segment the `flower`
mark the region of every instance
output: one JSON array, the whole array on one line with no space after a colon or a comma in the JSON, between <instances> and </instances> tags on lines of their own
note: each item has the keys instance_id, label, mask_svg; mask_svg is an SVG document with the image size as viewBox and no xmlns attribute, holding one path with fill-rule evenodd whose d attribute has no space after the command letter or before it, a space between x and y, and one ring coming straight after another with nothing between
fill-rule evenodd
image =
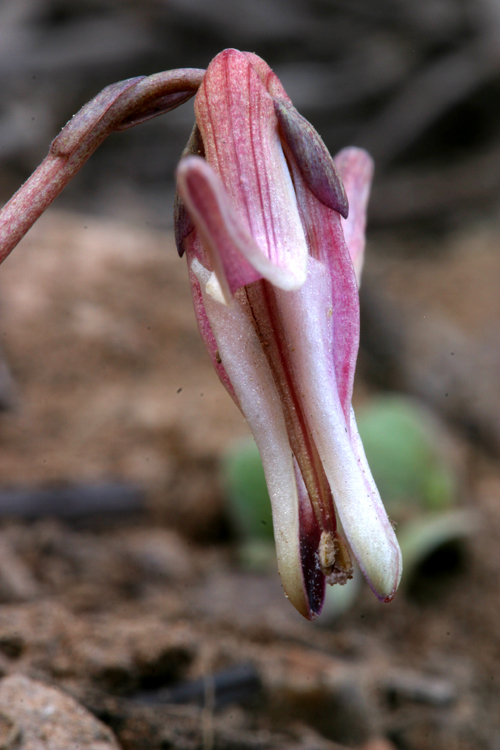
<instances>
[{"instance_id":1,"label":"flower","mask_svg":"<svg viewBox=\"0 0 500 750\"><path fill-rule=\"evenodd\" d=\"M326 583L344 583L353 575L349 547L377 596L385 602L393 599L402 570L400 549L366 462L351 406L352 389L359 338L359 301L356 274L360 276L363 256L365 211L372 168L370 156L358 149L345 149L333 160L313 127L296 111L275 74L259 56L230 49L219 54L209 65L195 99L196 124L177 171L178 187L175 214L176 238L180 255L186 253L198 326L218 375L248 421L261 455L272 505L278 565L285 594L300 613L311 620L321 612ZM337 527L337 514L348 544Z\"/></svg>"}]
</instances>

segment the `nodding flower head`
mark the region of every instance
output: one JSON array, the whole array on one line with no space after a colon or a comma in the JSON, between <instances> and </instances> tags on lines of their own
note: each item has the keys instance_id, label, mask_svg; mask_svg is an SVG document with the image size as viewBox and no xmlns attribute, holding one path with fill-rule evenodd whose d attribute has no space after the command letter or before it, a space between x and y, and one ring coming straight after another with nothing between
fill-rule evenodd
<instances>
[{"instance_id":1,"label":"nodding flower head","mask_svg":"<svg viewBox=\"0 0 500 750\"><path fill-rule=\"evenodd\" d=\"M364 224L373 163L366 152L353 148L344 149L333 160L315 129L297 112L276 76L259 56L230 49L219 54L209 65L195 99L196 123L178 168L175 225L179 254L186 253L198 325L218 375L249 423L261 456L271 500L279 571L285 594L300 613L311 620L321 612L326 583L343 585L352 575L352 552L378 599L389 601L395 595L402 569L400 549L367 464L351 406L354 373L359 340L359 285L364 249Z\"/></svg>"}]
</instances>

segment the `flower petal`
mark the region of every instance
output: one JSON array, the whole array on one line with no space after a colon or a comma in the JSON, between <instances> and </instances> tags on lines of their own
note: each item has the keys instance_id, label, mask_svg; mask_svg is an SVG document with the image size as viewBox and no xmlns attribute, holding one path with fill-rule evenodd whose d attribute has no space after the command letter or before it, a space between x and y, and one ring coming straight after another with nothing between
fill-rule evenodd
<instances>
[{"instance_id":1,"label":"flower petal","mask_svg":"<svg viewBox=\"0 0 500 750\"><path fill-rule=\"evenodd\" d=\"M306 595L306 602L308 606L307 619L313 619L321 613L325 597L326 581L325 574L321 567L318 553L321 541L321 531L318 524L301 474L295 459L294 465L299 507L299 538L300 560L302 571L302 578Z\"/></svg>"},{"instance_id":2,"label":"flower petal","mask_svg":"<svg viewBox=\"0 0 500 750\"><path fill-rule=\"evenodd\" d=\"M271 265L239 220L227 197L221 182L210 166L200 157L192 156L181 160L177 170L177 186L189 215L197 229L209 258L211 266L218 278L225 301L229 302L234 291L244 285L261 278L261 275L248 260L248 256L258 263L259 259Z\"/></svg>"},{"instance_id":3,"label":"flower petal","mask_svg":"<svg viewBox=\"0 0 500 750\"><path fill-rule=\"evenodd\" d=\"M351 423L350 432L352 449L362 473L367 495L371 503L370 510L377 518L378 524L374 523L372 527L368 524L363 531L364 539L360 542L370 547L370 553L358 559L359 564L373 591L381 599L386 602L391 601L395 594L401 578L403 567L401 551L392 526L389 520L368 464L361 439L356 425L354 411L351 409ZM355 518L356 508L348 508L350 525L359 524L359 519ZM381 537L378 536L377 525L381 526ZM377 558L377 565L373 564L374 558ZM357 535L361 540L361 535Z\"/></svg>"},{"instance_id":4,"label":"flower petal","mask_svg":"<svg viewBox=\"0 0 500 750\"><path fill-rule=\"evenodd\" d=\"M333 335L330 311L332 302L328 269L312 257L309 262L307 282L300 290L288 293L276 291L297 380L302 383L302 399L321 459L333 493L335 505L347 539L356 558L375 593L384 601L392 598L399 582L402 568L400 550L392 527L387 517L363 454L355 423L350 414L346 417L339 395L333 352Z\"/></svg>"},{"instance_id":5,"label":"flower petal","mask_svg":"<svg viewBox=\"0 0 500 750\"><path fill-rule=\"evenodd\" d=\"M204 159L195 156L185 158L180 162L177 173L179 191L204 244L212 266L218 278L226 303L236 289L264 277L277 287L287 290L299 288L305 280L305 272L297 275L294 268L283 268L271 261L249 233L232 205L220 180L214 171Z\"/></svg>"},{"instance_id":6,"label":"flower petal","mask_svg":"<svg viewBox=\"0 0 500 750\"><path fill-rule=\"evenodd\" d=\"M283 101L291 103L291 101L277 76L263 59L254 53L248 52L244 52L242 53L250 63L259 76L264 86L271 96L275 99L277 98Z\"/></svg>"},{"instance_id":7,"label":"flower petal","mask_svg":"<svg viewBox=\"0 0 500 750\"><path fill-rule=\"evenodd\" d=\"M342 150L334 158L337 167L345 188L349 202L349 215L347 219L342 221L345 240L351 256L359 287L364 260L365 238L366 214L374 168L373 161L369 154L362 149L350 147Z\"/></svg>"},{"instance_id":8,"label":"flower petal","mask_svg":"<svg viewBox=\"0 0 500 750\"><path fill-rule=\"evenodd\" d=\"M278 567L285 594L294 606L305 618L312 619L317 615L322 604L321 583L316 574L308 587L304 582L303 563L309 564L314 555L307 546L307 539L301 538L300 525L307 527L308 499L301 495L300 503L295 474L294 463L281 404L272 375L260 342L244 304L244 292L241 301L235 298L226 306L216 301L207 290L211 274L195 259L192 263L192 270L199 282L206 314L216 340L220 357L239 401L240 407L249 424L261 456L272 505Z\"/></svg>"},{"instance_id":9,"label":"flower petal","mask_svg":"<svg viewBox=\"0 0 500 750\"><path fill-rule=\"evenodd\" d=\"M290 279L296 280L286 288L298 288L305 280L308 250L300 218L294 189L279 137L277 120L273 102L252 62L243 53L230 49L219 54L210 64L195 100L195 113L202 137L207 161L219 177L242 225L271 263Z\"/></svg>"},{"instance_id":10,"label":"flower petal","mask_svg":"<svg viewBox=\"0 0 500 750\"><path fill-rule=\"evenodd\" d=\"M340 399L346 420L349 420L356 363L359 344L359 294L352 262L342 231L342 220L338 212L329 209L314 196L305 183L291 153L289 159L292 170L299 203L312 258L317 260L329 271L329 297L331 301L329 311L329 328L332 336L331 345L335 366L335 376ZM308 273L311 267L309 262Z\"/></svg>"},{"instance_id":11,"label":"flower petal","mask_svg":"<svg viewBox=\"0 0 500 750\"><path fill-rule=\"evenodd\" d=\"M304 180L311 191L323 204L337 211L346 219L349 212L348 196L338 171L338 166L314 127L296 110L278 78L264 60L252 53L243 53L258 74L263 84L273 99L276 114L281 130L280 134L292 153Z\"/></svg>"}]
</instances>

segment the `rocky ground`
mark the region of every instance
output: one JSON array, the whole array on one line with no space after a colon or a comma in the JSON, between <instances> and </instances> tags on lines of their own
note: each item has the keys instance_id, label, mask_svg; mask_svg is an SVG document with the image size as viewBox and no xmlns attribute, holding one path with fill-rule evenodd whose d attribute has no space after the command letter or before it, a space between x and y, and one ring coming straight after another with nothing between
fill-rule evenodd
<instances>
[{"instance_id":1,"label":"rocky ground","mask_svg":"<svg viewBox=\"0 0 500 750\"><path fill-rule=\"evenodd\" d=\"M372 244L364 294L368 325L381 325L380 341L389 340L395 305L404 342L393 350L365 342L356 399L366 401L374 392L374 368L386 383L395 377L446 416L465 457L461 504L477 512L478 528L469 538L460 564L425 569L412 589L404 587L393 603L381 606L366 588L350 611L325 625L303 621L284 599L274 565L266 572L251 572L240 565L226 512L219 466L223 452L248 430L213 373L196 331L184 263L177 258L170 235L157 230L54 211L47 213L2 267L0 282L2 348L12 376L4 375L1 384L0 453L0 747L28 750L110 750L242 748L324 750L350 746L367 750L498 750L500 743L499 699L500 465L493 450L498 400L494 365L475 368L473 351L496 351L481 343L498 320L499 228L492 222L449 236L438 260L429 240L398 259L397 243L379 235ZM447 377L453 386L441 410L440 385ZM459 336L464 349L449 350L449 336Z\"/></svg>"}]
</instances>

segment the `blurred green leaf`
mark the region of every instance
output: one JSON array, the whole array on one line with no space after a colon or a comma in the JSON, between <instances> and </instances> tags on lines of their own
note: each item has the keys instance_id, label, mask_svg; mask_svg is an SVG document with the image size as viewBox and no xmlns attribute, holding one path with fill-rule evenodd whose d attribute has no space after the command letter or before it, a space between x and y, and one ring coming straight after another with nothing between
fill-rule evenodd
<instances>
[{"instance_id":1,"label":"blurred green leaf","mask_svg":"<svg viewBox=\"0 0 500 750\"><path fill-rule=\"evenodd\" d=\"M248 541L253 540L273 540L273 530L271 506L264 473L257 447L252 438L242 442L226 456L224 463L224 477L229 500L228 507L229 516L241 538Z\"/></svg>"},{"instance_id":2,"label":"blurred green leaf","mask_svg":"<svg viewBox=\"0 0 500 750\"><path fill-rule=\"evenodd\" d=\"M253 540L241 542L238 547L237 554L240 565L247 571L258 572L276 571L277 562L274 539L253 539Z\"/></svg>"},{"instance_id":3,"label":"blurred green leaf","mask_svg":"<svg viewBox=\"0 0 500 750\"><path fill-rule=\"evenodd\" d=\"M457 479L450 463L447 459L443 429L427 408L410 399L399 396L383 396L374 400L357 414L358 427L372 473L389 514L397 520L424 511L445 510L453 504L456 498Z\"/></svg>"}]
</instances>

